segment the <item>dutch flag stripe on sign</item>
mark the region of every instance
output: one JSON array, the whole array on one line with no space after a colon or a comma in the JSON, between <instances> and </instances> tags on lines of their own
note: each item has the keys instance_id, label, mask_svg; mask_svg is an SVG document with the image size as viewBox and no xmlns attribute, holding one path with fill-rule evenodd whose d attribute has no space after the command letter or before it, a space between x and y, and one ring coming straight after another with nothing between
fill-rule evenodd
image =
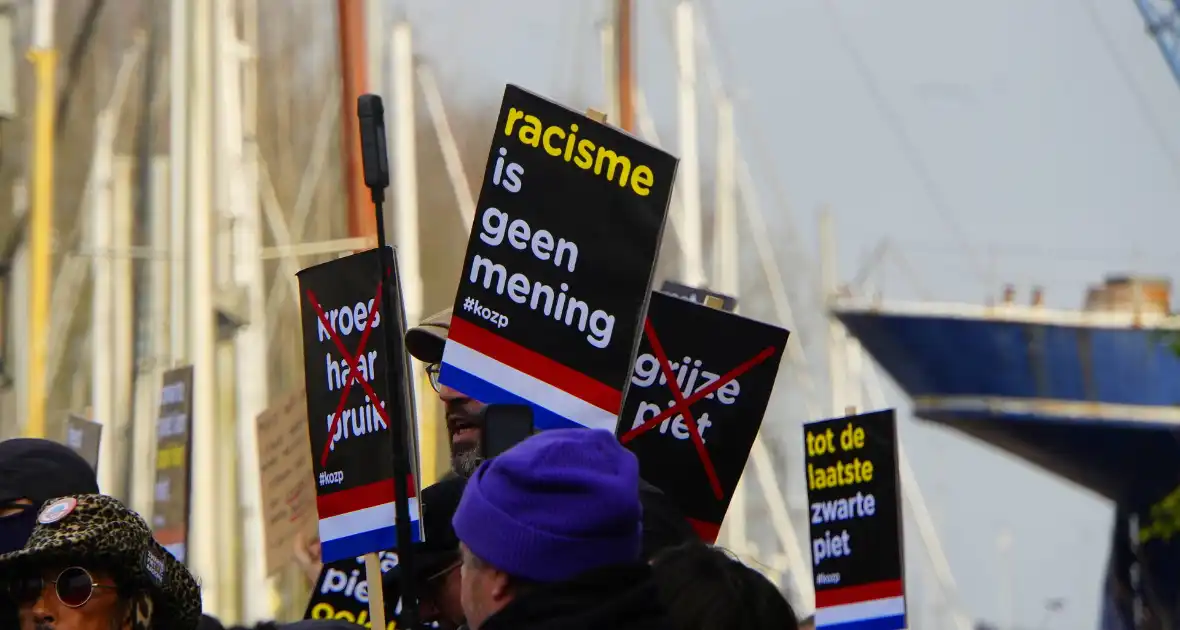
<instances>
[{"instance_id":1,"label":"dutch flag stripe on sign","mask_svg":"<svg viewBox=\"0 0 1180 630\"><path fill-rule=\"evenodd\" d=\"M905 627L905 602L901 580L892 580L851 587L816 591L816 630L898 630Z\"/></svg>"},{"instance_id":2,"label":"dutch flag stripe on sign","mask_svg":"<svg viewBox=\"0 0 1180 630\"><path fill-rule=\"evenodd\" d=\"M622 398L621 392L585 375L460 318L454 316L442 360L443 380L456 389L477 400L500 403L533 404L536 428L543 429L586 427L615 431Z\"/></svg>"},{"instance_id":3,"label":"dutch flag stripe on sign","mask_svg":"<svg viewBox=\"0 0 1180 630\"><path fill-rule=\"evenodd\" d=\"M317 507L319 515L319 532L321 544L321 555L324 563L355 557L371 552L396 548L396 516L394 484L392 479L378 482L317 497ZM416 543L421 541L420 514L417 496L408 497L412 540ZM410 482L410 489L413 493L414 484Z\"/></svg>"}]
</instances>

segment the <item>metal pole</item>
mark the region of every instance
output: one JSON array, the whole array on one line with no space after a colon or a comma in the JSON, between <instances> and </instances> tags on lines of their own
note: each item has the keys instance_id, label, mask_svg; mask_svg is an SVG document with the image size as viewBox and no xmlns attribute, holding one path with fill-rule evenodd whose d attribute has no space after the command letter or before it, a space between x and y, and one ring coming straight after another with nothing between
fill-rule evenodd
<instances>
[{"instance_id":1,"label":"metal pole","mask_svg":"<svg viewBox=\"0 0 1180 630\"><path fill-rule=\"evenodd\" d=\"M338 40L342 90L341 143L344 159L347 196L349 236L374 236L376 232L375 216L366 203L368 196L363 180L362 159L357 130L359 126L356 109L356 103L359 96L366 92L367 81L364 6L361 0L337 0Z\"/></svg>"},{"instance_id":2,"label":"metal pole","mask_svg":"<svg viewBox=\"0 0 1180 630\"><path fill-rule=\"evenodd\" d=\"M54 166L56 79L56 51L54 47L54 32L55 0L37 0L34 4L33 27L33 43L28 55L34 66L36 81L36 94L33 137L33 175L32 198L29 227L30 285L28 320L30 345L28 362L27 393L28 414L24 433L32 438L46 436L45 417L45 402L49 391L45 378L45 368L53 262L52 245L54 202Z\"/></svg>"},{"instance_id":3,"label":"metal pole","mask_svg":"<svg viewBox=\"0 0 1180 630\"><path fill-rule=\"evenodd\" d=\"M607 109L608 121L621 120L620 83L618 76L620 68L617 58L618 49L616 27L613 21L607 20L600 26L600 36L602 60L603 82L605 92L607 96Z\"/></svg>"},{"instance_id":4,"label":"metal pole","mask_svg":"<svg viewBox=\"0 0 1180 630\"><path fill-rule=\"evenodd\" d=\"M474 220L474 216L476 199L466 175L458 145L449 123L443 101L432 71L429 66L419 63L416 67L418 81L427 110L433 124L449 181L453 190L465 233L469 233Z\"/></svg>"},{"instance_id":5,"label":"metal pole","mask_svg":"<svg viewBox=\"0 0 1180 630\"><path fill-rule=\"evenodd\" d=\"M681 199L682 223L682 242L680 271L686 283L691 286L704 286L707 281L704 270L702 229L703 224L700 194L701 187L699 165L694 20L694 6L690 0L682 0L676 7L676 36L678 67L678 113L681 159L678 174L678 186Z\"/></svg>"},{"instance_id":6,"label":"metal pole","mask_svg":"<svg viewBox=\"0 0 1180 630\"><path fill-rule=\"evenodd\" d=\"M105 361L112 374L111 385L112 416L104 419L104 441L113 442L108 470L111 485L103 491L128 501L130 488L126 474L129 462L127 455L130 444L129 433L132 410L131 396L134 379L135 316L133 267L132 260L135 166L133 156L120 155L114 158L111 185L111 252L94 252L109 258L112 272L110 323L109 334L113 335L111 355Z\"/></svg>"},{"instance_id":7,"label":"metal pole","mask_svg":"<svg viewBox=\"0 0 1180 630\"><path fill-rule=\"evenodd\" d=\"M213 188L214 133L212 113L213 71L212 21L213 2L193 2L192 11L192 107L189 132L188 230L189 244L189 324L191 344L189 357L193 366L193 413L191 513L196 517L190 520L187 564L201 580L205 610L216 617L224 615L221 599L221 575L218 565L220 540L217 515L220 509L218 498L218 434L216 420L215 372L216 346L212 272Z\"/></svg>"},{"instance_id":8,"label":"metal pole","mask_svg":"<svg viewBox=\"0 0 1180 630\"><path fill-rule=\"evenodd\" d=\"M737 214L736 158L734 111L732 102L724 97L717 105L717 154L716 195L714 229L714 270L713 285L723 293L737 297L740 291L740 256L738 248Z\"/></svg>"},{"instance_id":9,"label":"metal pole","mask_svg":"<svg viewBox=\"0 0 1180 630\"><path fill-rule=\"evenodd\" d=\"M115 410L112 363L113 341L112 309L113 305L113 262L111 258L113 224L112 219L113 146L116 130L116 110L108 109L99 114L96 127L92 169L93 186L91 199L90 244L92 251L92 304L90 343L91 357L91 397L92 419L103 423L106 435L101 441L98 469L99 487L104 492L113 492L115 451L117 440L110 438L114 431Z\"/></svg>"}]
</instances>

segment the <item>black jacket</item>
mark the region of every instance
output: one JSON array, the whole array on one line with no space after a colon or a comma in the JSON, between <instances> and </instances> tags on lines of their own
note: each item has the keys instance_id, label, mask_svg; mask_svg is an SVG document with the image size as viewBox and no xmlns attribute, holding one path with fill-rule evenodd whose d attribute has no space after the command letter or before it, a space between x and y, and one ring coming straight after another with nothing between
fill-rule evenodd
<instances>
[{"instance_id":1,"label":"black jacket","mask_svg":"<svg viewBox=\"0 0 1180 630\"><path fill-rule=\"evenodd\" d=\"M604 568L589 572L568 582L532 588L485 621L480 630L672 630L665 620L665 612L649 566L644 563Z\"/></svg>"}]
</instances>

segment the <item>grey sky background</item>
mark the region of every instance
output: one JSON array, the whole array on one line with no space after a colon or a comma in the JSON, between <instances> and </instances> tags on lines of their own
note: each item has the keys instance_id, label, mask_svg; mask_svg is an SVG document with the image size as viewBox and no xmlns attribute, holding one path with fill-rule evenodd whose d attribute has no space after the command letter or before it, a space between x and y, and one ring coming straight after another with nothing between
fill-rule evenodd
<instances>
[{"instance_id":1,"label":"grey sky background","mask_svg":"<svg viewBox=\"0 0 1180 630\"><path fill-rule=\"evenodd\" d=\"M1174 268L1180 180L1176 151L1180 135L1171 115L1180 107L1180 93L1131 0L890 0L709 0L700 11L737 104L739 134L778 241L791 229L816 252L816 208L830 203L838 227L842 276L851 277L865 254L886 237L900 254L883 263L877 278L886 298L981 302L1004 282L1015 282L1024 301L1032 284L1044 285L1050 306L1079 307L1085 286L1109 272L1130 270L1166 274ZM938 428L909 421L902 426L908 452L931 505L968 614L1003 622L1008 614L1001 584L1011 584L1012 613L1022 627L1038 627L1046 598L1065 597L1066 607L1046 628L1097 628L1098 594L1107 554L1111 509L1104 501L975 442ZM600 1L506 0L485 3L433 0L400 3L417 27L415 48L436 67L448 99L494 102L507 81L577 104L598 105L604 101L596 24L607 12ZM672 3L668 0L641 0L639 22L639 80L669 149L676 151ZM702 81L702 144L712 153L712 107ZM915 627L923 627L931 600L911 591ZM996 539L1006 527L1012 533L1012 554L997 554Z\"/></svg>"}]
</instances>

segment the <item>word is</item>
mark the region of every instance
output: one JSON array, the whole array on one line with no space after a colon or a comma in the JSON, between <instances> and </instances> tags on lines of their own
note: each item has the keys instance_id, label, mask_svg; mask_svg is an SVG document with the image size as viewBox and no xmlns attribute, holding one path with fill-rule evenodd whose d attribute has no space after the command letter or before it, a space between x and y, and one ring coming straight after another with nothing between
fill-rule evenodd
<instances>
[{"instance_id":1,"label":"word is","mask_svg":"<svg viewBox=\"0 0 1180 630\"><path fill-rule=\"evenodd\" d=\"M612 183L616 182L622 188L627 188L640 197L648 196L655 177L650 167L639 163L632 168L632 162L629 158L603 146L597 146L589 139L577 137L578 124L571 124L567 130L557 125L547 126L536 116L515 108L510 108L504 128L504 134L512 137L515 129L520 143L536 148L543 148L545 153L586 171L590 171Z\"/></svg>"},{"instance_id":2,"label":"word is","mask_svg":"<svg viewBox=\"0 0 1180 630\"><path fill-rule=\"evenodd\" d=\"M586 339L594 347L601 349L609 346L613 333L615 317L600 309L591 311L587 303L568 295L569 287L567 283L560 283L558 292L550 285L532 281L522 273L509 273L505 266L478 254L473 258L468 280L471 284L481 284L486 289L493 289L497 295L505 295L515 303L528 306L529 310L538 311L581 332L588 332ZM482 214L480 239L486 244L497 246L504 242L506 232L510 246L523 250L528 240L533 256L542 261L549 259L546 244L552 243L552 236L545 231L538 231L530 240L531 228L523 219L510 220L507 214L496 208L486 208ZM576 266L577 248L573 243L559 241L554 256L554 263L560 267L562 260L566 260L566 270L572 272ZM519 234L519 240L513 240L512 234ZM541 234L549 235L547 239L540 238Z\"/></svg>"}]
</instances>

